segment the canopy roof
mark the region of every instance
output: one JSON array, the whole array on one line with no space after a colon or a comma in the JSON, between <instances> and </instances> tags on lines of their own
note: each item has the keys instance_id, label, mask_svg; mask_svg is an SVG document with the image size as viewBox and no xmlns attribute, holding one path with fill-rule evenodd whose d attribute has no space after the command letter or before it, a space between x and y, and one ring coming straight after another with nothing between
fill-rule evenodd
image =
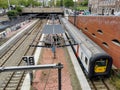
<instances>
[{"instance_id":1,"label":"canopy roof","mask_svg":"<svg viewBox=\"0 0 120 90\"><path fill-rule=\"evenodd\" d=\"M60 34L65 33L65 31L61 25L62 24L58 24L56 25L45 25L42 32L44 34Z\"/></svg>"}]
</instances>

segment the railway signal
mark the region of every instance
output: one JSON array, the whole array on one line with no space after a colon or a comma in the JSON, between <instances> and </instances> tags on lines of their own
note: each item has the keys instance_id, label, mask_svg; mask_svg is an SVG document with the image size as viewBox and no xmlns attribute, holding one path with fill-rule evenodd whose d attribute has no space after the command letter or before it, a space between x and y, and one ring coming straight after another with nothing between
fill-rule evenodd
<instances>
[{"instance_id":1,"label":"railway signal","mask_svg":"<svg viewBox=\"0 0 120 90\"><path fill-rule=\"evenodd\" d=\"M24 56L22 59L26 62L28 66L33 65L35 65L34 58L33 56ZM31 70L29 73L30 77L30 81L32 82L30 82L32 86L33 74L33 72Z\"/></svg>"},{"instance_id":2,"label":"railway signal","mask_svg":"<svg viewBox=\"0 0 120 90\"><path fill-rule=\"evenodd\" d=\"M34 56L25 56L22 58L27 64L28 65L35 65L34 58Z\"/></svg>"}]
</instances>

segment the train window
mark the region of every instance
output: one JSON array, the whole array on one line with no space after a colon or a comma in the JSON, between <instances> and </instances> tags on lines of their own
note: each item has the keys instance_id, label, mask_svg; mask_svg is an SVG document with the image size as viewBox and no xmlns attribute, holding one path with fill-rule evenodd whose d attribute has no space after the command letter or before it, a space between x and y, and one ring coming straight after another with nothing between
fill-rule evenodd
<instances>
[{"instance_id":1,"label":"train window","mask_svg":"<svg viewBox=\"0 0 120 90\"><path fill-rule=\"evenodd\" d=\"M106 66L106 61L105 60L103 61L96 61L96 65L99 66Z\"/></svg>"},{"instance_id":2,"label":"train window","mask_svg":"<svg viewBox=\"0 0 120 90\"><path fill-rule=\"evenodd\" d=\"M102 30L98 30L96 31L100 34L103 34Z\"/></svg>"},{"instance_id":3,"label":"train window","mask_svg":"<svg viewBox=\"0 0 120 90\"><path fill-rule=\"evenodd\" d=\"M85 62L87 65L88 60L86 56L85 58Z\"/></svg>"},{"instance_id":4,"label":"train window","mask_svg":"<svg viewBox=\"0 0 120 90\"><path fill-rule=\"evenodd\" d=\"M101 43L107 48L108 48L108 44L105 42Z\"/></svg>"},{"instance_id":5,"label":"train window","mask_svg":"<svg viewBox=\"0 0 120 90\"><path fill-rule=\"evenodd\" d=\"M116 45L120 46L120 41L116 40L118 39L113 39L112 42Z\"/></svg>"}]
</instances>

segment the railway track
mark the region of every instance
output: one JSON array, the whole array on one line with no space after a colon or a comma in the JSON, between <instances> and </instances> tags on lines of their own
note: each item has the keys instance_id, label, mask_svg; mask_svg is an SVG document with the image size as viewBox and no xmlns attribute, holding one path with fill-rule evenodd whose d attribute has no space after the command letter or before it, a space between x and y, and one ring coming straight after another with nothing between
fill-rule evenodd
<instances>
[{"instance_id":1,"label":"railway track","mask_svg":"<svg viewBox=\"0 0 120 90\"><path fill-rule=\"evenodd\" d=\"M32 47L32 48L28 45L33 44L35 45L39 42L35 42L38 41L40 38L41 34L40 32L42 31L40 31L43 24L43 22L42 24L40 20L30 31L31 32L26 33L24 37L18 41L19 42L15 44L6 54L2 56L3 63L0 64L2 66L16 66L25 65L25 62L23 62L22 57L25 56L33 56L35 51L35 48ZM0 90L19 90L21 87L23 79L24 79L25 73L24 71L20 72L9 72L11 73L7 72L6 76L4 73L0 73L3 75L0 75L0 77L4 77L7 79L3 79L3 81L4 82L0 83ZM12 64L8 64L10 63L10 60Z\"/></svg>"},{"instance_id":2,"label":"railway track","mask_svg":"<svg viewBox=\"0 0 120 90\"><path fill-rule=\"evenodd\" d=\"M112 86L114 85L109 82L108 81L112 78L104 79L106 78L103 79L99 78L101 79L93 80L88 80L88 81L90 85L92 90L119 90L115 88L117 87L116 86ZM116 77L120 77L120 70L118 69L113 69L112 71L112 75L114 75ZM113 82L114 82L114 81L113 80Z\"/></svg>"},{"instance_id":3,"label":"railway track","mask_svg":"<svg viewBox=\"0 0 120 90\"><path fill-rule=\"evenodd\" d=\"M25 43L26 38L28 38L30 33L33 31L36 26L35 26L31 29L32 30L27 33L25 33L25 35L16 42L18 43L15 43L11 48L10 47L8 51L5 51L5 54L3 51L3 53L0 57L0 66L4 66L5 62L11 57L20 46L24 41Z\"/></svg>"},{"instance_id":4,"label":"railway track","mask_svg":"<svg viewBox=\"0 0 120 90\"><path fill-rule=\"evenodd\" d=\"M105 80L106 79L98 79L96 80L90 80L89 83L90 85L92 90L111 90L107 84Z\"/></svg>"}]
</instances>

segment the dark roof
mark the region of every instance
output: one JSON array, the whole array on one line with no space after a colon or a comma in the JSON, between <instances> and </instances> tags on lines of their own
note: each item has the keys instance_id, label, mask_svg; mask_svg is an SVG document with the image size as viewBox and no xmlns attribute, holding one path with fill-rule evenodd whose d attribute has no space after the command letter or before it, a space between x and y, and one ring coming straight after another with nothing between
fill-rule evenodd
<instances>
[{"instance_id":1,"label":"dark roof","mask_svg":"<svg viewBox=\"0 0 120 90\"><path fill-rule=\"evenodd\" d=\"M47 34L60 34L65 33L65 31L61 25L59 24L55 25L45 25L43 29L42 33Z\"/></svg>"}]
</instances>

